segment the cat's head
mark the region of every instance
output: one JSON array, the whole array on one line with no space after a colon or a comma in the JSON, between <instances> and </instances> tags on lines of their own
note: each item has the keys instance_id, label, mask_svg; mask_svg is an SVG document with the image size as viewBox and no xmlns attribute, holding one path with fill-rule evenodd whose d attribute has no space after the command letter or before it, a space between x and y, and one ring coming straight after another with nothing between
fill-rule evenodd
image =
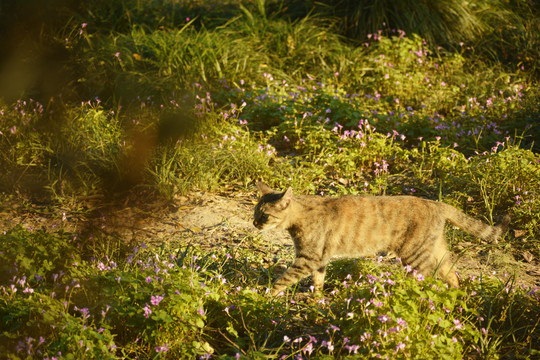
<instances>
[{"instance_id":1,"label":"cat's head","mask_svg":"<svg viewBox=\"0 0 540 360\"><path fill-rule=\"evenodd\" d=\"M287 211L293 195L290 186L286 192L275 191L265 184L259 181L256 186L261 194L261 197L258 203L255 207L253 225L259 229L268 229L276 227L283 227L287 219Z\"/></svg>"}]
</instances>

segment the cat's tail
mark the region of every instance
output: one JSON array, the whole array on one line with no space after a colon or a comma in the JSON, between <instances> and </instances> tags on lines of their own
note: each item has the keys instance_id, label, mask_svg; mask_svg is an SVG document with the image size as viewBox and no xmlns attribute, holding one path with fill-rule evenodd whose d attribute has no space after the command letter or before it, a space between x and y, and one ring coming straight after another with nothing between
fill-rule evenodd
<instances>
[{"instance_id":1,"label":"cat's tail","mask_svg":"<svg viewBox=\"0 0 540 360\"><path fill-rule=\"evenodd\" d=\"M509 215L504 216L498 225L492 226L486 224L467 215L461 211L449 205L446 205L446 214L447 220L474 236L481 238L489 242L497 243L499 238L507 231L511 219Z\"/></svg>"}]
</instances>

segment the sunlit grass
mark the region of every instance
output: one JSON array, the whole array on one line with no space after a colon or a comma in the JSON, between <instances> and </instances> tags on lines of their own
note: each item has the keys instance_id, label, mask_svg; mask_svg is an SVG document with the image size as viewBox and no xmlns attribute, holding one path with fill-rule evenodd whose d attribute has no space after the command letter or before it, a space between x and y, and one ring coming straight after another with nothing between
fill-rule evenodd
<instances>
[{"instance_id":1,"label":"sunlit grass","mask_svg":"<svg viewBox=\"0 0 540 360\"><path fill-rule=\"evenodd\" d=\"M197 356L226 357L284 356L292 358L297 354L307 358L356 355L374 358L471 358L499 354L534 355L537 343L538 295L535 290L516 286L510 277L506 281L484 278L464 279L462 288L449 288L443 283L417 273L397 262L386 264L365 259L336 262L330 267L327 285L322 294L315 295L306 287L291 290L283 297L271 298L267 291L269 276L266 255L250 251L250 244L221 247L211 250L188 246L183 241L165 243L158 247L142 245L109 256L96 249L81 253L78 243L85 241L72 234L52 234L17 229L0 236L1 256L4 261L19 253L15 266L4 267L6 277L2 281L2 351L9 356L39 357L70 356L89 358L122 358L126 356L177 358ZM114 239L100 238L101 243Z\"/></svg>"},{"instance_id":2,"label":"sunlit grass","mask_svg":"<svg viewBox=\"0 0 540 360\"><path fill-rule=\"evenodd\" d=\"M449 52L403 29L379 28L357 42L346 40L318 14L293 20L271 14L263 1L215 10L198 4L158 7L155 2L96 2L91 6L108 10L75 17L55 36L72 58L71 66L80 75L65 92L43 104L29 97L0 106L0 191L31 201L39 200L62 206L78 206L78 197L143 190L168 201L194 190L251 192L254 180L264 179L278 188L292 186L295 192L325 195L361 194L382 195L409 194L447 202L490 224L508 212L512 217L511 230L499 244L483 244L453 231L452 246L471 240L475 247L500 247L511 257L526 250L538 255L540 223L540 160L537 141L540 89L534 79L534 61L526 58L517 72L502 64L489 64L467 43ZM0 350L10 358L200 358L345 358L452 358L533 357L538 355L538 290L517 286L512 277L464 279L461 289L450 289L427 274L415 274L398 262L391 264L359 259L332 263L323 295L312 294L306 281L290 289L285 297L271 298L266 291L279 272L274 257L290 260L288 249L266 243L256 234L226 234L226 245L209 248L196 245L199 235L185 233L162 244L127 246L121 238L82 233L53 233L17 228L0 235L0 315L2 319ZM532 22L518 24L522 34Z\"/></svg>"}]
</instances>

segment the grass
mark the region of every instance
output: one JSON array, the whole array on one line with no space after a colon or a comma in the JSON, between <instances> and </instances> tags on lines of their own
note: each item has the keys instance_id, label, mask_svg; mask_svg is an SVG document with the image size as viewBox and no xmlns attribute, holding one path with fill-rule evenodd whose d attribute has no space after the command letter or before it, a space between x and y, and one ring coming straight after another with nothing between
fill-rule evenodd
<instances>
[{"instance_id":1,"label":"grass","mask_svg":"<svg viewBox=\"0 0 540 360\"><path fill-rule=\"evenodd\" d=\"M479 9L466 9L484 35L461 45L454 40L471 29L456 23L438 39L412 27L376 27L351 39L352 27L340 28L329 14L336 9L315 7L308 16L296 2L287 8L278 2L225 3L222 8L200 2L105 1L74 8L60 1L63 11L48 19L24 52L12 52L24 88L1 85L0 108L0 190L6 199L17 199L25 206L45 202L60 218L67 207L86 217L90 214L80 203L89 198L110 200L120 195L171 200L195 190L251 193L255 180L264 179L275 187L293 186L297 193L394 195L407 194L445 201L490 224L507 212L512 216L511 230L499 244L487 245L452 231L452 247L499 248L515 259L527 251L537 258L540 251L540 190L538 57L534 56L536 7L523 3L482 2ZM303 282L282 298L271 298L265 291L280 270L272 257L291 259L285 248L267 245L256 233L226 233L224 246L212 248L195 245L206 240L193 233L147 245L102 232L23 229L15 225L0 235L1 278L0 312L2 319L0 350L10 358L191 358L195 357L376 358L535 358L538 354L538 290L519 286L512 276L466 278L461 289L449 289L436 280L409 273L401 264L361 259L332 263L324 293L317 297ZM47 82L45 74L59 74L58 80ZM513 18L516 31L511 31L508 18ZM489 24L500 24L498 34ZM437 28L449 25L438 19Z\"/></svg>"},{"instance_id":2,"label":"grass","mask_svg":"<svg viewBox=\"0 0 540 360\"><path fill-rule=\"evenodd\" d=\"M252 251L251 246L264 247L263 243L251 234L236 234L248 237L246 241L210 249L186 246L189 237L148 247L144 244L131 248L113 239L99 238L98 243L110 243L108 250L102 246L81 252L82 239L75 234L32 231L17 228L1 236L4 281L1 311L3 320L2 352L13 358L45 357L112 358L137 356L146 358L237 357L257 358L266 356L316 358L353 356L381 358L469 358L503 356L535 357L538 343L538 294L533 290L516 286L510 276L503 280L476 278L467 279L460 289L448 288L441 282L417 274L407 275L411 270L396 263L377 263L370 260L344 261L332 263L324 295L316 295L302 285L300 290L292 289L286 296L274 298L267 295L268 276L275 277L271 267L267 270L269 253ZM15 269L7 260L17 258Z\"/></svg>"}]
</instances>

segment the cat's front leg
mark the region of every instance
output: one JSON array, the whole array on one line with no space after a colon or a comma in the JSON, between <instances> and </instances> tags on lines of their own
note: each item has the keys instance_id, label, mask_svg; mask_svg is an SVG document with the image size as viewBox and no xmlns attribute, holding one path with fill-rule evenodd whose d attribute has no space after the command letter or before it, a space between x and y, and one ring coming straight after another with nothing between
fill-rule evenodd
<instances>
[{"instance_id":1,"label":"cat's front leg","mask_svg":"<svg viewBox=\"0 0 540 360\"><path fill-rule=\"evenodd\" d=\"M283 291L289 286L297 282L311 273L316 269L320 267L314 266L313 261L305 257L301 256L295 259L295 261L286 271L275 283L271 292L273 296L277 295Z\"/></svg>"},{"instance_id":2,"label":"cat's front leg","mask_svg":"<svg viewBox=\"0 0 540 360\"><path fill-rule=\"evenodd\" d=\"M313 284L315 292L316 291L322 291L324 283L326 268L326 264L322 265L312 272Z\"/></svg>"}]
</instances>

